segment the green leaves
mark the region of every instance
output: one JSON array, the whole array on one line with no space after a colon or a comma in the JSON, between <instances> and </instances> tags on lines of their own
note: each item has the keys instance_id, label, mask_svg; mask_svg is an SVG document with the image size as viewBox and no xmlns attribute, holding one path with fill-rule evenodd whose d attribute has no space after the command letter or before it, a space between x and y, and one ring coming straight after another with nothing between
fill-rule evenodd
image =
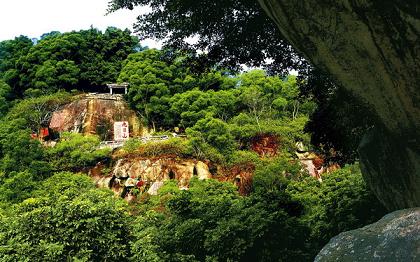
<instances>
[{"instance_id":1,"label":"green leaves","mask_svg":"<svg viewBox=\"0 0 420 262\"><path fill-rule=\"evenodd\" d=\"M137 6L149 7L149 12L140 15L137 20L136 31L142 39L152 38L162 40L170 47L187 50L202 50L208 54L201 63L213 67L241 70L241 66L245 64L249 67L259 67L264 66L270 68L270 71L279 72L285 75L292 69L306 69L308 66L286 41L276 26L265 13L257 2L252 0L242 1L229 0L216 2L211 0L190 1L170 0L163 1L155 0L111 0L109 6L109 10L113 11L124 8L132 9ZM194 38L193 44L189 39Z\"/></svg>"},{"instance_id":2,"label":"green leaves","mask_svg":"<svg viewBox=\"0 0 420 262\"><path fill-rule=\"evenodd\" d=\"M0 119L6 114L8 109L9 109L12 96L12 91L10 86L2 80L0 78Z\"/></svg>"},{"instance_id":3,"label":"green leaves","mask_svg":"<svg viewBox=\"0 0 420 262\"><path fill-rule=\"evenodd\" d=\"M41 127L48 126L53 112L63 105L71 100L71 98L69 94L65 92L58 92L54 94L35 97L30 97L21 101L11 108L5 119L10 122L11 122L17 119L25 120L19 128L20 129L28 128L32 131L38 132Z\"/></svg>"},{"instance_id":4,"label":"green leaves","mask_svg":"<svg viewBox=\"0 0 420 262\"><path fill-rule=\"evenodd\" d=\"M150 124L156 124L163 125L168 124L164 119L169 106L168 104L170 97L178 91L178 88L182 88L184 78L186 77L187 71L182 68L178 68L173 65L162 60L162 52L154 49L150 49L136 54L130 55L126 61L117 81L130 83L130 89L128 95L129 101ZM187 79L186 82L192 81Z\"/></svg>"},{"instance_id":5,"label":"green leaves","mask_svg":"<svg viewBox=\"0 0 420 262\"><path fill-rule=\"evenodd\" d=\"M229 157L236 148L236 143L233 136L231 135L228 124L227 124L221 120L214 118L210 116L207 117L198 121L193 127L186 130L187 134L190 139L190 143L195 150L202 153L207 159L211 159L217 162L225 160ZM196 155L199 157L204 157L199 154ZM222 157L223 154L226 157Z\"/></svg>"},{"instance_id":6,"label":"green leaves","mask_svg":"<svg viewBox=\"0 0 420 262\"><path fill-rule=\"evenodd\" d=\"M248 197L240 197L232 183L219 182L215 180L200 180L193 178L190 183L190 188L187 192L176 189L167 190L167 184L159 191L161 195L151 198L148 211L139 215L136 220L134 234L136 239L132 244L134 258L146 261L153 261L157 259L171 261L205 261L257 261L290 259L299 260L303 257L299 250L304 254L305 250L303 246L304 237L295 240L295 236L304 236L305 228L298 220L282 210L283 206L292 201L279 198L266 198L262 195L252 195ZM278 192L279 196L286 193Z\"/></svg>"},{"instance_id":7,"label":"green leaves","mask_svg":"<svg viewBox=\"0 0 420 262\"><path fill-rule=\"evenodd\" d=\"M59 174L58 177L53 177L45 182L44 194L40 191L38 195L45 195L41 198L31 198L16 206L15 212L7 218L1 218L0 225L0 258L4 261L14 261L17 257L21 261L61 261L65 260L98 261L125 261L128 254L128 225L129 219L126 212L126 204L121 200L114 198L113 193L108 191L101 191L93 188L92 182L88 183L89 178L70 174ZM58 196L54 198L45 198L52 195ZM65 179L71 179L71 184Z\"/></svg>"},{"instance_id":8,"label":"green leaves","mask_svg":"<svg viewBox=\"0 0 420 262\"><path fill-rule=\"evenodd\" d=\"M314 248L316 250L320 248L329 241L330 238L341 232L357 228L367 224L372 223L381 217L387 212L369 189L363 180L358 165L347 166L323 177L323 182L321 183L311 178L308 178L301 181L292 181L287 188L287 192L296 200L305 205L306 213L304 220L311 229L311 238L313 238Z\"/></svg>"},{"instance_id":9,"label":"green leaves","mask_svg":"<svg viewBox=\"0 0 420 262\"><path fill-rule=\"evenodd\" d=\"M43 181L41 186L40 186L33 192L33 196L37 198L47 198L51 201L56 201L61 197L65 196L71 199L86 191L91 190L96 188L92 181L90 177L80 174L76 174L68 172L61 172L55 174L51 177Z\"/></svg>"},{"instance_id":10,"label":"green leaves","mask_svg":"<svg viewBox=\"0 0 420 262\"><path fill-rule=\"evenodd\" d=\"M30 131L26 129L27 130L22 130L14 131L7 133L3 134L0 138L1 148L3 156L0 162L0 166L1 170L6 172L19 171L17 172L23 171L27 169L32 169L32 171L37 171L42 178L42 169L32 168L38 166L40 160L44 166L48 167L47 163L42 161L44 156L44 153L40 144L39 141L31 139L30 136ZM2 127L0 123L0 129Z\"/></svg>"},{"instance_id":11,"label":"green leaves","mask_svg":"<svg viewBox=\"0 0 420 262\"><path fill-rule=\"evenodd\" d=\"M75 31L67 33L52 32L44 35L34 46L28 38L22 37L11 40L0 42L0 76L11 86L15 96L21 96L29 88L42 90L46 93L64 89L68 91L74 89L90 90L111 82L115 82L121 69L122 62L130 54L140 49L138 39L132 36L130 31L113 28L109 28L103 33L96 29L92 28L88 30Z\"/></svg>"},{"instance_id":12,"label":"green leaves","mask_svg":"<svg viewBox=\"0 0 420 262\"><path fill-rule=\"evenodd\" d=\"M78 170L82 170L88 167L92 167L98 162L106 159L110 157L111 150L108 148L98 149L99 143L99 138L95 136L84 136L80 134L72 133L63 133L61 136L61 141L54 147L48 149L47 152L53 168L58 171L67 170L73 171Z\"/></svg>"},{"instance_id":13,"label":"green leaves","mask_svg":"<svg viewBox=\"0 0 420 262\"><path fill-rule=\"evenodd\" d=\"M31 85L35 88L39 89L48 90L46 89L53 90L63 89L70 90L78 81L80 70L76 65L74 61L64 60L60 61L50 60L46 60L41 66L37 67L33 81Z\"/></svg>"},{"instance_id":14,"label":"green leaves","mask_svg":"<svg viewBox=\"0 0 420 262\"><path fill-rule=\"evenodd\" d=\"M169 111L172 117L174 125L179 125L185 128L194 126L198 120L202 119L209 115L226 121L230 118L237 112L238 98L237 96L239 92L237 90L207 91L201 91L197 89L176 94L170 98L170 107Z\"/></svg>"},{"instance_id":15,"label":"green leaves","mask_svg":"<svg viewBox=\"0 0 420 262\"><path fill-rule=\"evenodd\" d=\"M0 202L18 203L30 197L32 192L36 187L36 179L34 179L33 175L27 171L22 172L10 172L7 178L2 177L1 181L0 192Z\"/></svg>"}]
</instances>

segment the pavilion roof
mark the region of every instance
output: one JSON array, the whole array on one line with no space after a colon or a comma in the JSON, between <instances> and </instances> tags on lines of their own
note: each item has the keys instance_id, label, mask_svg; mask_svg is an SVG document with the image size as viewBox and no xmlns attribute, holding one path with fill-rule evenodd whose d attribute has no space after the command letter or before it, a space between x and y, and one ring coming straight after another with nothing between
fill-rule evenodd
<instances>
[{"instance_id":1,"label":"pavilion roof","mask_svg":"<svg viewBox=\"0 0 420 262\"><path fill-rule=\"evenodd\" d=\"M114 83L110 84L107 84L107 87L110 88L127 88L129 84L127 83L122 83L116 84L118 83Z\"/></svg>"}]
</instances>

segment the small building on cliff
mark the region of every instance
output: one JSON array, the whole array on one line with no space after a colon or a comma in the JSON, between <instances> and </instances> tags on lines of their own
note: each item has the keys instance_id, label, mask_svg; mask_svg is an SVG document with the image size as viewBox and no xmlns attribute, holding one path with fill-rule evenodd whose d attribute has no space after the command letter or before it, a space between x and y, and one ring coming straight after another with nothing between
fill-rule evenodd
<instances>
[{"instance_id":1,"label":"small building on cliff","mask_svg":"<svg viewBox=\"0 0 420 262\"><path fill-rule=\"evenodd\" d=\"M122 83L118 84L114 83L112 84L107 84L107 86L111 95L116 94L121 94L119 93L126 94L128 93L128 88L129 84L127 83Z\"/></svg>"}]
</instances>

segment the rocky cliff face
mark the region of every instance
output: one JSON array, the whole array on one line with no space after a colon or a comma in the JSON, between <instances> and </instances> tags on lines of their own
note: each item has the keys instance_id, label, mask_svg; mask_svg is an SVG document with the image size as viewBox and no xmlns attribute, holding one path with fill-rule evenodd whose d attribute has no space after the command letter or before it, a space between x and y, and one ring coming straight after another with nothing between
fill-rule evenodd
<instances>
[{"instance_id":1,"label":"rocky cliff face","mask_svg":"<svg viewBox=\"0 0 420 262\"><path fill-rule=\"evenodd\" d=\"M148 157L128 155L115 159L113 165L108 169L100 163L88 173L95 181L97 186L103 188L109 188L119 195L129 201L134 198L132 189L137 189L142 193L146 192L152 195L156 195L158 190L162 186L164 181L173 180L177 181L179 189L188 189L191 178L196 177L199 179L214 179L232 183L236 185L241 195L248 195L252 189L252 184L255 167L252 165L240 165L229 167L223 167L209 162L196 160L191 158L183 158L172 155L166 155L154 157Z\"/></svg>"},{"instance_id":2,"label":"rocky cliff face","mask_svg":"<svg viewBox=\"0 0 420 262\"><path fill-rule=\"evenodd\" d=\"M94 179L99 187L110 188L116 193L129 200L131 196L127 190L137 188L143 192L147 192L152 195L156 195L158 189L162 186L164 181L171 180L177 180L180 189L188 189L190 179L195 176L199 179L207 179L212 178L208 165L204 162L193 159L183 159L169 156L167 157L147 158L143 157L128 157L117 160L108 175L103 176L99 165L89 173Z\"/></svg>"},{"instance_id":3,"label":"rocky cliff face","mask_svg":"<svg viewBox=\"0 0 420 262\"><path fill-rule=\"evenodd\" d=\"M377 196L389 210L420 206L420 132L420 96L419 92L420 74L420 2L415 0L403 1L355 1L341 0L337 1L295 0L288 1L272 0L258 0L267 13L278 26L282 33L294 47L301 51L313 64L327 71L345 88L351 91L355 96L360 97L377 116L378 120L371 132L365 138L360 148L362 172L366 179Z\"/></svg>"},{"instance_id":4,"label":"rocky cliff face","mask_svg":"<svg viewBox=\"0 0 420 262\"><path fill-rule=\"evenodd\" d=\"M112 171L112 173L115 177L120 178L132 177L139 178L144 181L162 181L174 179L178 180L181 187L188 186L188 182L193 176L197 176L200 179L207 179L211 177L208 167L204 162L191 159L179 159L171 157L154 158L147 158L138 157L134 158L126 158L118 160Z\"/></svg>"},{"instance_id":5,"label":"rocky cliff face","mask_svg":"<svg viewBox=\"0 0 420 262\"><path fill-rule=\"evenodd\" d=\"M120 95L97 94L95 95L85 95L71 103L66 105L59 110L53 113L50 124L50 128L58 132L67 131L77 132L85 134L97 134L101 136L102 140L113 140L113 123L116 121L129 121L130 135L132 137L142 136L146 129L143 128L139 119L135 112L129 108L127 104Z\"/></svg>"},{"instance_id":6,"label":"rocky cliff face","mask_svg":"<svg viewBox=\"0 0 420 262\"><path fill-rule=\"evenodd\" d=\"M377 222L362 228L342 233L332 239L321 251L317 256L315 261L419 261L420 257L420 208L397 211L387 215Z\"/></svg>"}]
</instances>

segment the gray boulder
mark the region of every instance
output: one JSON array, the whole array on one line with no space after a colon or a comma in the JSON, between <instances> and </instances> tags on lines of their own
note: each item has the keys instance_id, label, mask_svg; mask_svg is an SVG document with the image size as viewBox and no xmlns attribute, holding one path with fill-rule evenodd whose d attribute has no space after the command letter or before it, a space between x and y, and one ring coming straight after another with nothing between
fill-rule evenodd
<instances>
[{"instance_id":1,"label":"gray boulder","mask_svg":"<svg viewBox=\"0 0 420 262\"><path fill-rule=\"evenodd\" d=\"M420 261L420 208L407 209L396 211L385 216L377 222L355 230L344 232L333 238L330 241L320 252L315 259L316 262L321 261L410 261Z\"/></svg>"}]
</instances>

